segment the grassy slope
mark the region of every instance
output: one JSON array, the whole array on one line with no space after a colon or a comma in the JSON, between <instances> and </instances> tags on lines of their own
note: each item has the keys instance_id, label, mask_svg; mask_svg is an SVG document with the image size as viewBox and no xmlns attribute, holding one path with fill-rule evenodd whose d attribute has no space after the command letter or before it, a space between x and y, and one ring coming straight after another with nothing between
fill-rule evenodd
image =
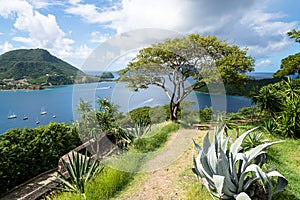
<instances>
[{"instance_id":1,"label":"grassy slope","mask_svg":"<svg viewBox=\"0 0 300 200\"><path fill-rule=\"evenodd\" d=\"M194 152L193 145L191 144L188 149L180 158L170 165L157 171L148 173L140 173L134 176L135 177L130 176L130 181L125 183L130 183L125 186L124 181L122 184L122 179L117 183L122 185L123 187L116 185L113 187L120 189L124 189L116 194L118 195L112 199L119 199L117 200L145 198L160 199L171 199L169 198L177 199L200 200L210 200L211 197L204 187L201 186L200 180L197 180L191 170L192 166L192 156ZM274 200L284 199L293 200L300 199L300 184L298 183L300 179L300 157L299 153L300 147L300 140L285 138L275 135L265 134L264 137L271 141L275 141L284 139L287 142L271 146L267 151L269 158L267 164L267 168L272 167L276 167L278 171L288 179L289 184L286 190L273 196ZM205 132L197 131L197 135L196 139L197 143L202 144ZM76 197L66 193L60 198L55 199L76 199ZM252 126L241 128L241 131L250 129ZM94 185L96 191L96 185L103 185L101 183ZM138 162L136 159L133 163ZM95 198L87 198L91 200ZM113 195L109 197L112 198Z\"/></svg>"},{"instance_id":2,"label":"grassy slope","mask_svg":"<svg viewBox=\"0 0 300 200\"><path fill-rule=\"evenodd\" d=\"M286 138L276 135L265 134L264 137L271 141L286 140L286 142L275 145L266 150L268 151L269 159L266 166L267 168L274 167L289 180L289 184L285 191L278 193L273 196L274 200L284 199L293 200L300 199L300 186L299 182L300 178L300 157L299 153L300 149L300 140L296 139ZM173 174L173 179L174 177L172 188L177 191L179 199L198 200L208 200L212 199L204 187L201 186L201 182L196 179L191 170L192 164L191 156L193 155L193 145L191 145L188 151L184 153L182 157L168 167L168 171L167 174ZM119 195L118 199L122 200L129 199L137 195L135 193L140 190L142 186L152 179L155 174L148 173L150 174L140 174L134 178L134 181ZM199 144L202 144L204 134L199 134L196 139ZM157 188L156 187L157 193L166 186L162 185ZM157 196L156 199L169 199L161 197ZM246 129L250 129L252 127L248 125ZM170 177L166 174L165 177L159 177L161 178Z\"/></svg>"},{"instance_id":3,"label":"grassy slope","mask_svg":"<svg viewBox=\"0 0 300 200\"><path fill-rule=\"evenodd\" d=\"M115 159L114 157L106 161L104 171L95 177L93 181L87 183L86 188L86 198L91 200L106 199L110 199L123 189L133 178L135 174L144 162L148 159L147 154L140 156L135 156L135 152L138 150L133 149L128 152L133 152L133 154L125 154L119 158L119 156ZM167 123L159 130L157 134L152 137L157 143L151 143L154 147L150 149L154 149L158 146L156 145L161 146L165 143L165 139L164 135L169 135L175 132L179 128L179 124ZM48 197L54 200L77 199L84 199L84 197L78 194L64 192L57 194L51 195ZM119 170L125 168L125 170Z\"/></svg>"},{"instance_id":4,"label":"grassy slope","mask_svg":"<svg viewBox=\"0 0 300 200\"><path fill-rule=\"evenodd\" d=\"M300 199L300 186L299 182L300 178L300 153L299 155L300 147L300 139L287 138L277 135L272 135L265 133L263 138L270 141L274 141L285 140L284 143L277 144L273 146L268 148L266 151L269 157L266 166L268 168L275 167L282 175L286 177L289 183L285 191L279 193L274 195L273 198L275 200L285 199L292 200ZM252 125L241 128L241 132L244 130L248 130L254 126Z\"/></svg>"}]
</instances>

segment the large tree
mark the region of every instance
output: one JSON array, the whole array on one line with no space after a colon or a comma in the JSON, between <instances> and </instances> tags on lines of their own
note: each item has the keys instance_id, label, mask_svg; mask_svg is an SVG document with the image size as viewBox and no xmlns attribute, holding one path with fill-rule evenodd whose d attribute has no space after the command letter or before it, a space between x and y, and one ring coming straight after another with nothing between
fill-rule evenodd
<instances>
[{"instance_id":1,"label":"large tree","mask_svg":"<svg viewBox=\"0 0 300 200\"><path fill-rule=\"evenodd\" d=\"M292 74L298 73L298 77L299 77L300 71L300 53L297 53L293 55L290 55L287 57L281 60L281 64L280 68L274 75L274 77L280 77L290 75L294 75ZM293 30L287 33L290 38L296 40L294 41L300 43L300 30L297 30L293 29Z\"/></svg>"},{"instance_id":2,"label":"large tree","mask_svg":"<svg viewBox=\"0 0 300 200\"><path fill-rule=\"evenodd\" d=\"M170 101L170 117L172 121L177 121L177 114L181 102L195 89L202 87L211 82L220 82L222 78L223 83L233 82L238 83L244 82L246 78L245 72L252 71L254 64L254 60L251 56L247 56L247 49L240 49L240 47L234 45L230 45L214 36L202 36L198 34L192 34L182 38L168 39L163 42L154 44L149 47L142 49L121 73L121 80L126 81L129 87L135 90L146 88L150 85L154 85L163 89Z\"/></svg>"}]
</instances>

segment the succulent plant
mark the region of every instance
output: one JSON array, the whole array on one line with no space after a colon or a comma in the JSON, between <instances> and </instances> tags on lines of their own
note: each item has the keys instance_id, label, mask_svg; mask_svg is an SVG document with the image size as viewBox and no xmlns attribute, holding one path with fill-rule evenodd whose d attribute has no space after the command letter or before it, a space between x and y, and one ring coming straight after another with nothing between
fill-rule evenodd
<instances>
[{"instance_id":1,"label":"succulent plant","mask_svg":"<svg viewBox=\"0 0 300 200\"><path fill-rule=\"evenodd\" d=\"M193 172L202 179L202 183L207 189L213 197L220 199L235 199L239 200L264 199L271 199L272 195L282 190L287 186L288 182L279 172L274 169L263 171L262 167L266 162L266 154L263 150L272 145L282 142L283 141L272 142L261 144L245 152L241 152L242 148L241 145L246 136L258 128L254 128L245 132L229 146L229 142L230 136L224 138L223 134L225 129L224 125L221 129L215 128L212 143L209 139L209 131L205 136L202 148L194 141L195 146L199 156L193 158L194 164ZM258 196L259 190L263 189L262 196Z\"/></svg>"},{"instance_id":2,"label":"succulent plant","mask_svg":"<svg viewBox=\"0 0 300 200\"><path fill-rule=\"evenodd\" d=\"M56 189L68 192L76 192L81 193L83 196L85 192L85 185L89 180L93 178L95 174L100 172L103 168L102 166L98 165L98 161L94 158L93 160L87 156L87 152L83 155L79 153L72 151L72 155L71 158L68 154L68 161L62 160L63 164L64 167L67 172L67 174L65 174L59 171L58 172L60 176L57 176L57 179L62 183L64 187L53 187L53 189Z\"/></svg>"}]
</instances>

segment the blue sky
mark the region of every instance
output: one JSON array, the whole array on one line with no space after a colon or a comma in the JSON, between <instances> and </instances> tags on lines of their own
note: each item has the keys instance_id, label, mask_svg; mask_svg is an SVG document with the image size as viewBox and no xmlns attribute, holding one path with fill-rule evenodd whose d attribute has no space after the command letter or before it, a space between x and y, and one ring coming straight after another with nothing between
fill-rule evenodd
<instances>
[{"instance_id":1,"label":"blue sky","mask_svg":"<svg viewBox=\"0 0 300 200\"><path fill-rule=\"evenodd\" d=\"M78 68L82 68L84 62L94 49L109 39L126 32L144 28L165 29L185 35L191 33L199 33L205 35L215 35L223 40L227 40L231 44L239 45L249 49L248 53L256 59L256 72L273 72L279 69L281 59L289 55L300 52L300 45L287 38L286 32L294 28L300 30L300 1L290 0L253 0L249 1L237 0L137 0L68 0L64 1L56 0L0 0L0 54L17 48L44 48L54 55L65 60ZM123 59L124 63L119 62L118 66L125 65L127 59Z\"/></svg>"}]
</instances>

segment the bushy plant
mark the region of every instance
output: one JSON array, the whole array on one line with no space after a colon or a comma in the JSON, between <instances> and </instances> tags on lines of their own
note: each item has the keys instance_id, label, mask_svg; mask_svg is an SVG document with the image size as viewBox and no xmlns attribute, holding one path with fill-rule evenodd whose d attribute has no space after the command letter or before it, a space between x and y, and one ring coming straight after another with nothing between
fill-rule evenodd
<instances>
[{"instance_id":1,"label":"bushy plant","mask_svg":"<svg viewBox=\"0 0 300 200\"><path fill-rule=\"evenodd\" d=\"M221 130L215 129L212 143L209 139L209 132L206 136L202 148L195 142L195 146L198 152L197 158L194 157L194 165L193 172L198 176L202 178L202 182L213 197L220 199L235 199L239 200L262 199L271 199L273 194L283 190L287 186L288 182L281 174L274 169L263 171L262 167L266 161L266 154L263 150L269 146L282 142L280 141L261 144L245 152L241 152L241 145L246 136L253 132L256 128L249 130L244 133L232 143L230 147L228 145L230 137L223 138L224 130L224 126Z\"/></svg>"},{"instance_id":2,"label":"bushy plant","mask_svg":"<svg viewBox=\"0 0 300 200\"><path fill-rule=\"evenodd\" d=\"M293 137L300 137L300 122L299 124L300 118L300 80L291 80L289 77L288 79L271 85L264 86L257 92L252 96L252 100L260 107L262 111L265 111L269 113L278 126L278 129L282 135Z\"/></svg>"},{"instance_id":3,"label":"bushy plant","mask_svg":"<svg viewBox=\"0 0 300 200\"><path fill-rule=\"evenodd\" d=\"M210 121L213 115L213 109L210 107L205 107L204 109L200 109L199 112L199 121L201 122L205 122Z\"/></svg>"},{"instance_id":4,"label":"bushy plant","mask_svg":"<svg viewBox=\"0 0 300 200\"><path fill-rule=\"evenodd\" d=\"M148 125L152 122L151 121L149 114L150 108L149 106L145 106L143 107L137 108L129 112L130 117L132 122L135 124L140 125L140 124L143 125Z\"/></svg>"},{"instance_id":5,"label":"bushy plant","mask_svg":"<svg viewBox=\"0 0 300 200\"><path fill-rule=\"evenodd\" d=\"M270 134L278 132L277 127L278 129L278 127L277 123L273 120L272 119L268 119L268 120L263 121L263 126L261 127L265 130L264 131Z\"/></svg>"},{"instance_id":6,"label":"bushy plant","mask_svg":"<svg viewBox=\"0 0 300 200\"><path fill-rule=\"evenodd\" d=\"M59 175L61 175L56 178L63 184L64 187L56 187L56 190L57 189L68 192L74 192L79 193L85 196L85 186L88 181L94 177L95 173L96 173L100 172L103 168L98 165L97 158L92 161L87 155L87 151L84 156L79 153L75 153L72 150L72 154L71 158L68 154L68 159L67 161L63 160L62 161L64 169L68 172L65 176L62 172L58 171Z\"/></svg>"},{"instance_id":7,"label":"bushy plant","mask_svg":"<svg viewBox=\"0 0 300 200\"><path fill-rule=\"evenodd\" d=\"M121 128L117 122L117 117L118 119L120 113L117 112L118 107L110 102L107 97L105 98L101 98L96 100L97 106L98 104L98 109L94 110L92 108L90 102L82 101L79 103L77 110L80 116L78 121L74 122L75 125L83 138L82 139L86 140L100 135L101 134L105 134L111 141L117 145L122 148L126 148L131 141L131 137Z\"/></svg>"},{"instance_id":8,"label":"bushy plant","mask_svg":"<svg viewBox=\"0 0 300 200\"><path fill-rule=\"evenodd\" d=\"M67 153L81 144L80 139L76 130L73 126L68 125L64 123L56 123L52 122L48 125L30 129L25 128L23 129L10 129L5 133L0 135L0 193L2 194L16 186L46 171L57 167L57 165L59 158Z\"/></svg>"}]
</instances>

